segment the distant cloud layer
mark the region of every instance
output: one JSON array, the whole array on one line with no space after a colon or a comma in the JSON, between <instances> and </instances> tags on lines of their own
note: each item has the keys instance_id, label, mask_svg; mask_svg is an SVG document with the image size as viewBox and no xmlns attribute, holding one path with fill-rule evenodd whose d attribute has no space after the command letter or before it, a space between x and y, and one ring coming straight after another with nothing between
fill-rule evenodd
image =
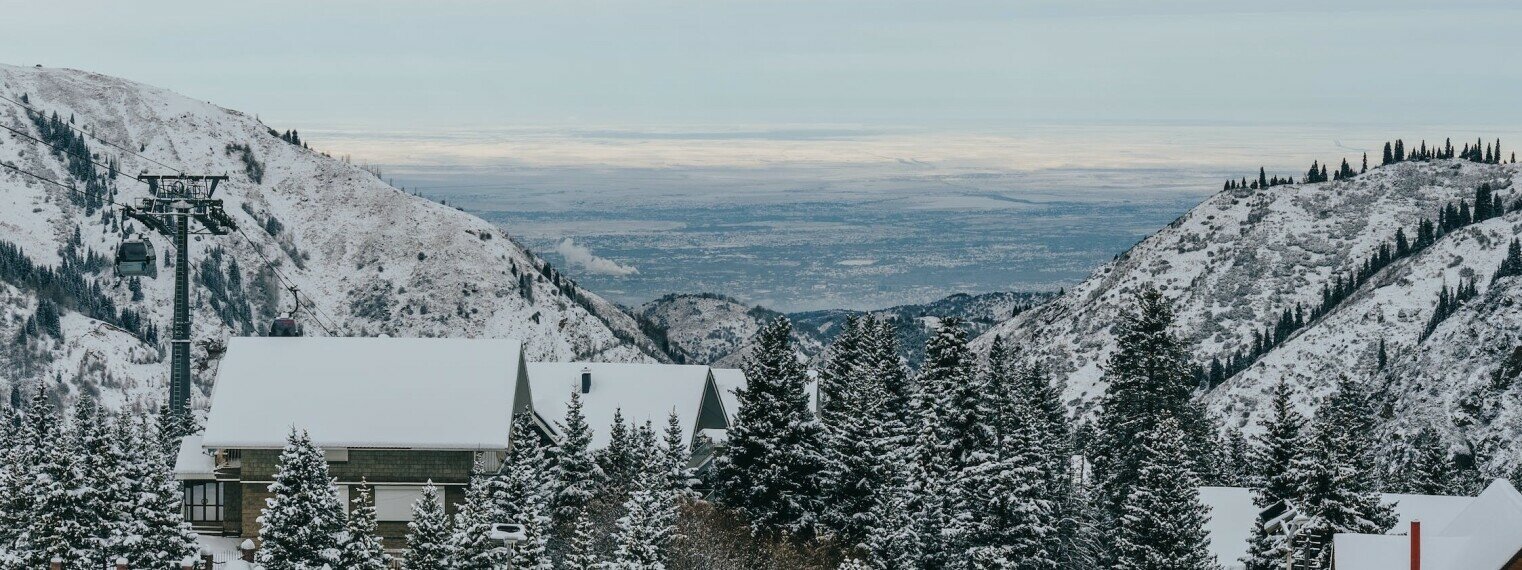
<instances>
[{"instance_id":1,"label":"distant cloud layer","mask_svg":"<svg viewBox=\"0 0 1522 570\"><path fill-rule=\"evenodd\" d=\"M625 265L593 254L587 247L577 244L570 238L565 238L556 246L556 252L565 258L568 264L579 267L588 272L596 274L622 277L640 273L633 265Z\"/></svg>"}]
</instances>

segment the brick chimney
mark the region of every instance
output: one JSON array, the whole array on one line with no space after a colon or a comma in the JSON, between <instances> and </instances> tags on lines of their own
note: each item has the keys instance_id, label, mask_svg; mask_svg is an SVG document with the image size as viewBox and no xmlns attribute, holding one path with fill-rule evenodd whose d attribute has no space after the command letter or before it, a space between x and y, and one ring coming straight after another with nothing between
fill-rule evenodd
<instances>
[{"instance_id":1,"label":"brick chimney","mask_svg":"<svg viewBox=\"0 0 1522 570\"><path fill-rule=\"evenodd\" d=\"M1410 570L1421 570L1421 524L1419 520L1412 520L1410 527Z\"/></svg>"}]
</instances>

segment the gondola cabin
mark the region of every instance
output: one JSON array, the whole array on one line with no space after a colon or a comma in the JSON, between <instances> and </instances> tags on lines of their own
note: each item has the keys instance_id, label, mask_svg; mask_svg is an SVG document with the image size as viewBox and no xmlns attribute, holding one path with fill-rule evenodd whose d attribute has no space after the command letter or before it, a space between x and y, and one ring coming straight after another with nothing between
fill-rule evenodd
<instances>
[{"instance_id":1,"label":"gondola cabin","mask_svg":"<svg viewBox=\"0 0 1522 570\"><path fill-rule=\"evenodd\" d=\"M269 337L297 337L304 336L303 326L294 317L281 317L273 320L269 332Z\"/></svg>"},{"instance_id":2,"label":"gondola cabin","mask_svg":"<svg viewBox=\"0 0 1522 570\"><path fill-rule=\"evenodd\" d=\"M137 239L122 242L118 247L115 260L115 270L118 277L135 277L146 276L153 277L156 273L156 254L154 248L147 240Z\"/></svg>"}]
</instances>

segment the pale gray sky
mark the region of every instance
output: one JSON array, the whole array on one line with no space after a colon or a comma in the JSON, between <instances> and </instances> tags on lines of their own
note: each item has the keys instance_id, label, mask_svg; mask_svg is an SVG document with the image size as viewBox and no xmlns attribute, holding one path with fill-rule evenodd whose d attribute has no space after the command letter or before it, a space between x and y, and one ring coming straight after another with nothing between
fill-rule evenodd
<instances>
[{"instance_id":1,"label":"pale gray sky","mask_svg":"<svg viewBox=\"0 0 1522 570\"><path fill-rule=\"evenodd\" d=\"M904 128L951 132L996 129L1033 123L1302 125L1489 126L1522 124L1522 4L1513 0L1275 0L1053 1L986 0L794 0L276 1L272 2L5 0L0 55L7 63L73 67L126 77L254 113L278 127L427 131L464 128L684 128L693 126Z\"/></svg>"}]
</instances>

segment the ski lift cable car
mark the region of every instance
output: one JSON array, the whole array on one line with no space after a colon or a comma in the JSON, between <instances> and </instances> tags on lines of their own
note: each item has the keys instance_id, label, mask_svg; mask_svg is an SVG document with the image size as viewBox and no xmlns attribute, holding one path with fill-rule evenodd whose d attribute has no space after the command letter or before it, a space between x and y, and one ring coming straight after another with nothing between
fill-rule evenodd
<instances>
[{"instance_id":1,"label":"ski lift cable car","mask_svg":"<svg viewBox=\"0 0 1522 570\"><path fill-rule=\"evenodd\" d=\"M115 260L115 272L118 277L136 277L147 276L152 277L156 272L156 253L151 243L145 238L139 237L132 239L125 240L118 245Z\"/></svg>"},{"instance_id":2,"label":"ski lift cable car","mask_svg":"<svg viewBox=\"0 0 1522 570\"><path fill-rule=\"evenodd\" d=\"M269 337L299 337L304 336L304 330L301 324L297 319L300 307L297 287L289 287L294 301L294 308L285 316L274 319L269 330Z\"/></svg>"}]
</instances>

